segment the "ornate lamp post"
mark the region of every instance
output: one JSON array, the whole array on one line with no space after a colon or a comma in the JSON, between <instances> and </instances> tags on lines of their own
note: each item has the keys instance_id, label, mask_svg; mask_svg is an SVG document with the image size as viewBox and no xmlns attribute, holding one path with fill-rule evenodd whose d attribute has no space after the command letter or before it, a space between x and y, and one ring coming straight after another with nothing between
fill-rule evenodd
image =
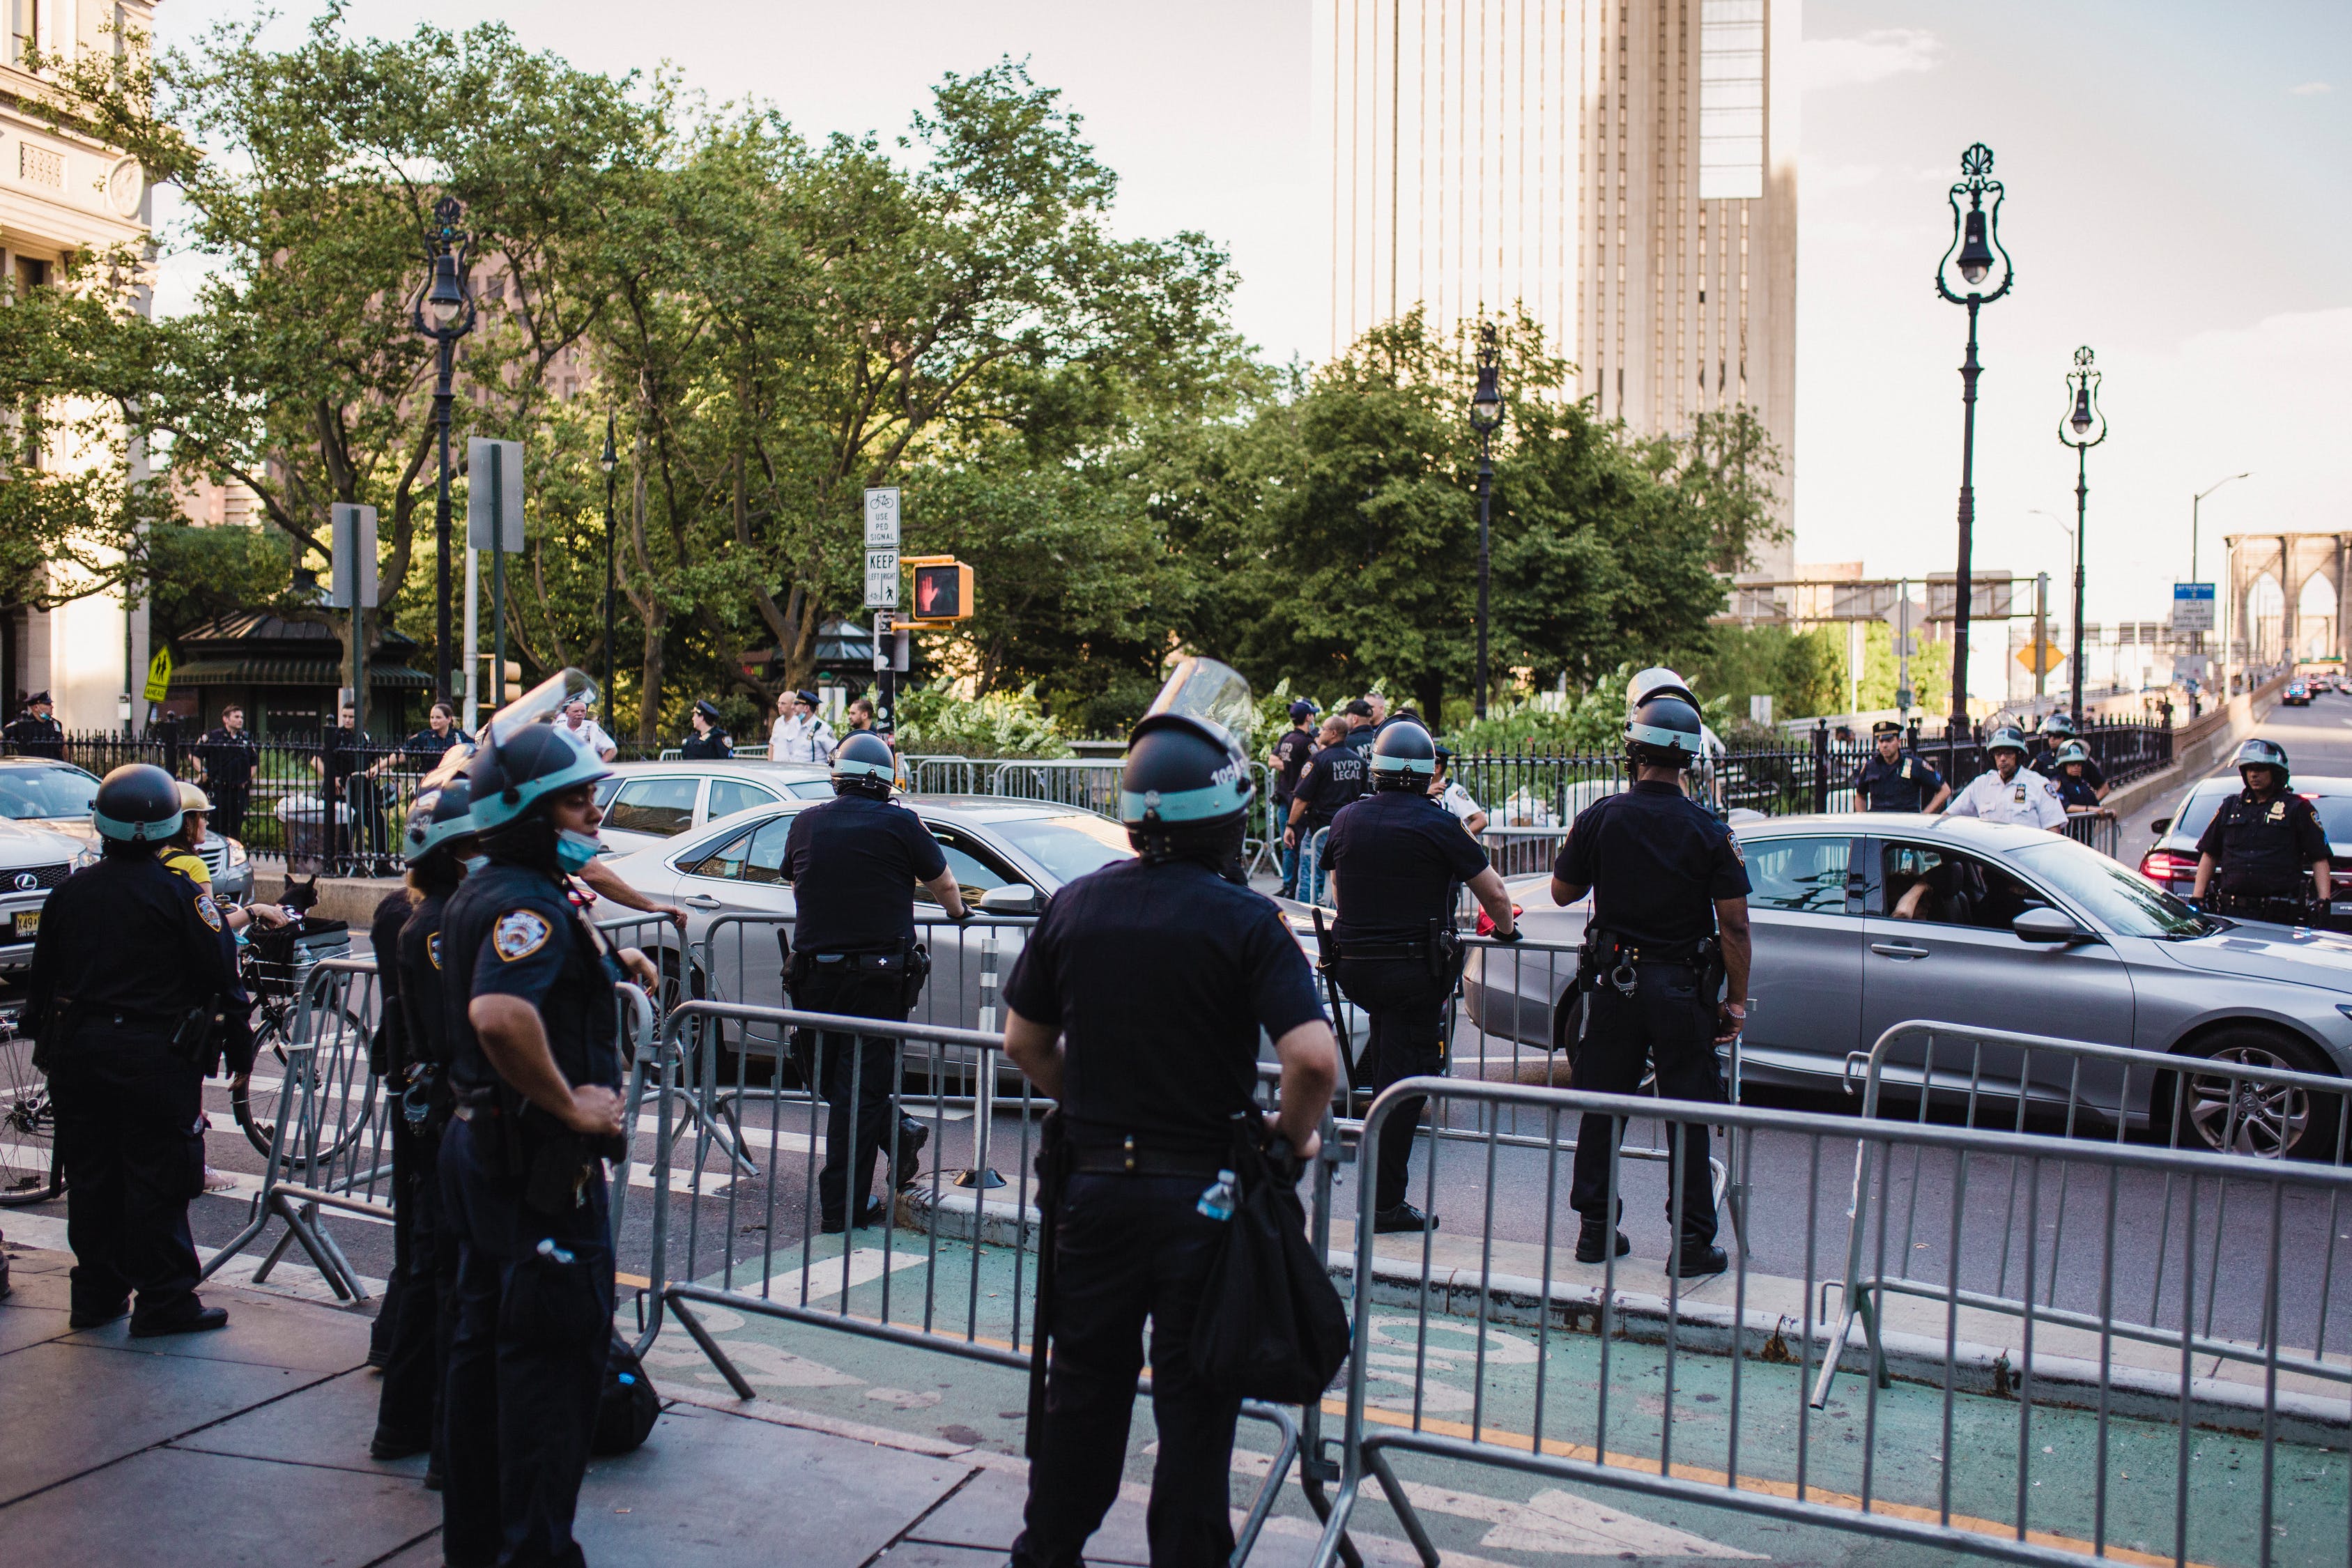
<instances>
[{"instance_id":1,"label":"ornate lamp post","mask_svg":"<svg viewBox=\"0 0 2352 1568\"><path fill-rule=\"evenodd\" d=\"M455 344L475 325L476 310L469 282L470 238L457 226L463 209L456 198L444 195L434 205L434 226L426 237L431 279L413 309L415 330L437 344L437 372L435 397L439 458L436 522L437 618L436 623L436 689L438 700L455 703L452 676L452 575L450 426Z\"/></svg>"},{"instance_id":2,"label":"ornate lamp post","mask_svg":"<svg viewBox=\"0 0 2352 1568\"><path fill-rule=\"evenodd\" d=\"M1980 142L1970 146L1961 157L1961 179L1950 187L1948 197L1954 215L1954 241L1937 268L1936 282L1942 300L1967 307L1969 325L1967 349L1961 371L1964 386L1963 461L1959 491L1951 723L1956 731L1966 726L1974 499L1972 479L1974 417L1979 366L1978 355L1978 315L1981 307L2003 297L2013 284L2013 268L1996 234L1999 210L2005 193L2001 184L1990 177L1994 154ZM1961 289L1952 287L1956 274Z\"/></svg>"},{"instance_id":3,"label":"ornate lamp post","mask_svg":"<svg viewBox=\"0 0 2352 1568\"><path fill-rule=\"evenodd\" d=\"M1504 419L1504 405L1498 384L1498 350L1496 328L1487 324L1480 329L1481 341L1477 354L1477 378L1469 414L1470 424L1479 438L1478 489L1479 514L1476 616L1476 681L1474 696L1474 716L1480 720L1486 718L1489 686L1489 634L1491 437Z\"/></svg>"},{"instance_id":4,"label":"ornate lamp post","mask_svg":"<svg viewBox=\"0 0 2352 1568\"><path fill-rule=\"evenodd\" d=\"M2077 519L2074 531L2074 630L2071 666L2071 709L2077 726L2084 721L2084 597L2087 486L2086 478L2086 450L2105 440L2108 426L2096 401L2101 374L2095 367L2094 352L2085 345L2075 350L2073 368L2065 378L2070 392L2069 411L2057 430L2060 440L2078 452Z\"/></svg>"},{"instance_id":5,"label":"ornate lamp post","mask_svg":"<svg viewBox=\"0 0 2352 1568\"><path fill-rule=\"evenodd\" d=\"M605 517L606 568L604 596L604 649L603 694L608 719L616 719L612 708L614 701L615 613L615 526L614 490L617 461L614 415L608 410L607 429L599 463L606 478Z\"/></svg>"}]
</instances>

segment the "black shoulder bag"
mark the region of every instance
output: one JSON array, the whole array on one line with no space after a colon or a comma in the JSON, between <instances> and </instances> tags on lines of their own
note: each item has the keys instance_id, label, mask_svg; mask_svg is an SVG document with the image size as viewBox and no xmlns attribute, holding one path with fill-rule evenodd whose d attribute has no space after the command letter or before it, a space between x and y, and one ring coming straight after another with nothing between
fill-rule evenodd
<instances>
[{"instance_id":1,"label":"black shoulder bag","mask_svg":"<svg viewBox=\"0 0 2352 1568\"><path fill-rule=\"evenodd\" d=\"M1297 1163L1286 1143L1271 1157L1262 1115L1254 1108L1235 1118L1231 1159L1241 1196L1211 1269L1190 1348L1193 1372L1220 1391L1279 1404L1302 1405L1319 1400L1349 1354L1350 1335L1345 1308L1307 1233L1305 1212L1296 1188Z\"/></svg>"}]
</instances>

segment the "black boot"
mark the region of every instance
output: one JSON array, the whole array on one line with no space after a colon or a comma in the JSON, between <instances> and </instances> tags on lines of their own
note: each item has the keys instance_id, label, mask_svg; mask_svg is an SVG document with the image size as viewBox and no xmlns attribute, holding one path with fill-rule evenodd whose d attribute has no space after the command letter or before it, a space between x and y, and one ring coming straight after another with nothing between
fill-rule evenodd
<instances>
[{"instance_id":1,"label":"black boot","mask_svg":"<svg viewBox=\"0 0 2352 1568\"><path fill-rule=\"evenodd\" d=\"M1614 1234L1614 1256L1622 1257L1631 1251L1631 1242L1622 1231L1614 1231L1605 1217L1587 1215L1582 1219L1574 1255L1579 1263L1592 1264L1603 1262L1609 1255L1610 1237Z\"/></svg>"},{"instance_id":2,"label":"black boot","mask_svg":"<svg viewBox=\"0 0 2352 1568\"><path fill-rule=\"evenodd\" d=\"M1690 1279L1712 1276L1724 1272L1729 1265L1725 1248L1713 1245L1711 1237L1685 1235L1668 1270L1669 1275L1678 1279Z\"/></svg>"},{"instance_id":3,"label":"black boot","mask_svg":"<svg viewBox=\"0 0 2352 1568\"><path fill-rule=\"evenodd\" d=\"M1418 1233L1438 1228L1438 1220L1433 1216L1426 1215L1409 1203L1401 1203L1393 1207L1375 1211L1373 1228L1376 1234L1406 1233Z\"/></svg>"},{"instance_id":4,"label":"black boot","mask_svg":"<svg viewBox=\"0 0 2352 1568\"><path fill-rule=\"evenodd\" d=\"M930 1128L913 1119L903 1117L899 1120L890 1182L895 1190L905 1190L915 1185L920 1173L920 1156L930 1137Z\"/></svg>"}]
</instances>

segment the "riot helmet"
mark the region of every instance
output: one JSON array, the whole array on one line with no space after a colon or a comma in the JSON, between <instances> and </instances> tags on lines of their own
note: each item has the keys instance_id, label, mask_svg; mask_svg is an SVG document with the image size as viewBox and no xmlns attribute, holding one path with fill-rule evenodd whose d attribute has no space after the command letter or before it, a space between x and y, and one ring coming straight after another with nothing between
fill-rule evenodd
<instances>
[{"instance_id":1,"label":"riot helmet","mask_svg":"<svg viewBox=\"0 0 2352 1568\"><path fill-rule=\"evenodd\" d=\"M1666 696L1677 699L1696 710L1699 708L1698 699L1690 685L1673 669L1664 667L1651 667L1632 677L1627 690L1627 707L1629 715L1641 707L1653 697Z\"/></svg>"},{"instance_id":2,"label":"riot helmet","mask_svg":"<svg viewBox=\"0 0 2352 1568\"><path fill-rule=\"evenodd\" d=\"M442 785L438 789L420 792L408 816L402 849L404 862L414 868L442 849L456 847L457 841L471 837L476 829L470 813L470 781L460 778Z\"/></svg>"},{"instance_id":3,"label":"riot helmet","mask_svg":"<svg viewBox=\"0 0 2352 1568\"><path fill-rule=\"evenodd\" d=\"M2273 774L2272 789L2284 789L2289 782L2291 773L2287 754L2276 742L2257 736L2243 742L2237 750L2231 763L2251 788L2252 780L2245 780L2246 771L2255 768L2270 769Z\"/></svg>"},{"instance_id":4,"label":"riot helmet","mask_svg":"<svg viewBox=\"0 0 2352 1568\"><path fill-rule=\"evenodd\" d=\"M2026 740L2021 730L2012 725L2003 725L1995 729L1985 742L1985 751L1988 756L2004 749L2015 751L2021 759L2028 750Z\"/></svg>"},{"instance_id":5,"label":"riot helmet","mask_svg":"<svg viewBox=\"0 0 2352 1568\"><path fill-rule=\"evenodd\" d=\"M2092 761L2088 748L2080 739L2069 739L2057 750L2054 759L2055 765L2061 768L2078 763L2087 764Z\"/></svg>"},{"instance_id":6,"label":"riot helmet","mask_svg":"<svg viewBox=\"0 0 2352 1568\"><path fill-rule=\"evenodd\" d=\"M1685 770L1704 752L1704 728L1696 706L1680 696L1656 692L1648 697L1627 721L1624 731L1630 758L1638 764Z\"/></svg>"},{"instance_id":7,"label":"riot helmet","mask_svg":"<svg viewBox=\"0 0 2352 1568\"><path fill-rule=\"evenodd\" d=\"M2045 737L2072 737L2077 733L2077 728L2070 714L2062 710L2053 712L2042 719L2039 727L2039 734Z\"/></svg>"},{"instance_id":8,"label":"riot helmet","mask_svg":"<svg viewBox=\"0 0 2352 1568\"><path fill-rule=\"evenodd\" d=\"M162 767L148 763L127 763L111 770L101 782L93 800L92 823L99 834L116 843L127 845L158 845L177 832L184 819L178 781Z\"/></svg>"},{"instance_id":9,"label":"riot helmet","mask_svg":"<svg viewBox=\"0 0 2352 1568\"><path fill-rule=\"evenodd\" d=\"M836 795L859 795L887 801L896 778L896 757L887 742L873 731L855 731L842 742L832 759L832 780Z\"/></svg>"},{"instance_id":10,"label":"riot helmet","mask_svg":"<svg viewBox=\"0 0 2352 1568\"><path fill-rule=\"evenodd\" d=\"M1399 718L1381 727L1374 744L1370 765L1374 791L1406 790L1425 791L1434 775L1437 763L1437 748L1426 729L1411 720Z\"/></svg>"},{"instance_id":11,"label":"riot helmet","mask_svg":"<svg viewBox=\"0 0 2352 1568\"><path fill-rule=\"evenodd\" d=\"M209 815L213 809L213 805L205 792L199 786L190 782L183 780L176 783L181 808L184 814L190 813Z\"/></svg>"},{"instance_id":12,"label":"riot helmet","mask_svg":"<svg viewBox=\"0 0 2352 1568\"><path fill-rule=\"evenodd\" d=\"M1244 749L1255 717L1245 678L1218 662L1190 656L1181 661L1132 731L1121 776L1118 814L1137 851L1150 864L1186 858L1205 864L1231 881L1246 882L1241 861L1248 804L1256 793Z\"/></svg>"}]
</instances>

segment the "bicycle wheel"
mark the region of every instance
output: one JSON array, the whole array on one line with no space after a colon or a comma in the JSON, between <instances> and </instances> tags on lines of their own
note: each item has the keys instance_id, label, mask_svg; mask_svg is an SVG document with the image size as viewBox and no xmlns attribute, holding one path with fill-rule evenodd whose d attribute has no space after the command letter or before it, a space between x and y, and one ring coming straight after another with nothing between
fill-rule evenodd
<instances>
[{"instance_id":1,"label":"bicycle wheel","mask_svg":"<svg viewBox=\"0 0 2352 1568\"><path fill-rule=\"evenodd\" d=\"M33 1042L0 1024L0 1205L20 1205L55 1199L63 1189L62 1167L56 1147L56 1115L44 1075L31 1065Z\"/></svg>"},{"instance_id":2,"label":"bicycle wheel","mask_svg":"<svg viewBox=\"0 0 2352 1568\"><path fill-rule=\"evenodd\" d=\"M286 1130L278 1163L287 1168L308 1163L314 1157L327 1163L348 1149L366 1132L377 1087L368 1067L369 1027L359 1015L341 1008L312 1015L315 1039L307 1049L291 1049L296 1014L291 1003L266 1005L256 1026L255 1081L248 1089L231 1089L231 1109L252 1146L266 1157L270 1152L284 1107L292 1106L299 1120Z\"/></svg>"}]
</instances>

